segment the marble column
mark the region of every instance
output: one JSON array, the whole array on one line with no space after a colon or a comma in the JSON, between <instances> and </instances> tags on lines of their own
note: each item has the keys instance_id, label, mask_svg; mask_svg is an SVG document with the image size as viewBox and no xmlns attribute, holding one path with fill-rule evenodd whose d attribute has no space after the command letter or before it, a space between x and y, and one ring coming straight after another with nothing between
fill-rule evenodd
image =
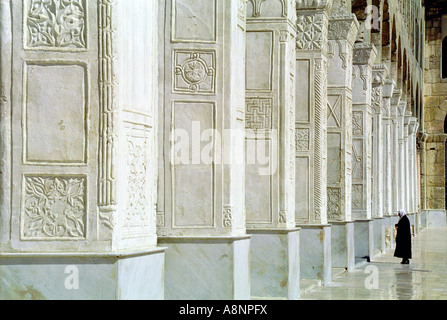
<instances>
[{"instance_id":1,"label":"marble column","mask_svg":"<svg viewBox=\"0 0 447 320\"><path fill-rule=\"evenodd\" d=\"M394 81L387 79L383 89L383 103L382 126L383 156L383 210L382 208L383 215L382 224L377 223L377 227L381 228L380 237L376 246L382 253L386 250L386 245L387 231L389 236L390 220L389 218L392 213L393 196L392 189L392 180L393 148L392 144L393 140L392 131L392 108L391 101L393 96L395 85Z\"/></svg>"},{"instance_id":2,"label":"marble column","mask_svg":"<svg viewBox=\"0 0 447 320\"><path fill-rule=\"evenodd\" d=\"M376 57L377 51L374 45L367 43L358 43L354 45L353 88L353 113L352 117L353 125L352 129L353 133L353 161L352 184L352 216L355 222L354 227L355 257L359 259L370 255L370 246L373 234L372 229L371 211L372 193L372 108L371 109L373 67Z\"/></svg>"},{"instance_id":3,"label":"marble column","mask_svg":"<svg viewBox=\"0 0 447 320\"><path fill-rule=\"evenodd\" d=\"M296 31L294 26L296 19L295 1L285 3L283 8L278 1L276 8L266 3L254 7L249 3L247 12L246 29L246 104L245 117L247 158L245 180L247 233L252 235L250 255L251 282L251 296L257 298L276 298L297 299L300 293L299 228L295 228L295 154L296 150L295 133L295 105ZM252 162L249 155L264 154L266 149L270 150L267 163L260 163L259 158ZM264 173L267 164L271 168ZM265 70L270 70L267 76Z\"/></svg>"},{"instance_id":4,"label":"marble column","mask_svg":"<svg viewBox=\"0 0 447 320\"><path fill-rule=\"evenodd\" d=\"M398 107L401 97L401 90L394 87L393 94L391 100L390 108L391 122L390 120L391 132L391 139L390 143L391 147L391 174L392 188L391 192L392 198L391 212L387 215L383 215L386 219L385 236L386 249L390 249L394 248L395 237L394 234L395 230L394 225L397 221L397 212L399 209L399 199L400 195L399 190L399 164L398 162L399 158L398 135L398 120L397 122Z\"/></svg>"},{"instance_id":5,"label":"marble column","mask_svg":"<svg viewBox=\"0 0 447 320\"><path fill-rule=\"evenodd\" d=\"M405 179L405 145L405 125L404 123L407 104L405 100L400 100L398 107L398 135L399 151L398 160L399 180L398 178L399 184L398 188L399 192L399 199L398 210L402 209L406 209L406 203L405 184L406 186Z\"/></svg>"},{"instance_id":6,"label":"marble column","mask_svg":"<svg viewBox=\"0 0 447 320\"><path fill-rule=\"evenodd\" d=\"M296 198L296 223L300 228L300 266L301 278L314 279L319 279L326 283L331 283L331 226L327 224L327 79L327 59L328 11L332 1L313 2L297 1L296 76L297 81L295 118L296 122Z\"/></svg>"},{"instance_id":7,"label":"marble column","mask_svg":"<svg viewBox=\"0 0 447 320\"><path fill-rule=\"evenodd\" d=\"M123 0L77 1L62 2L25 0L11 5L11 1L1 1L1 35L2 87L5 80L11 83L11 94L2 104L1 113L12 115L8 129L2 122L2 142L5 146L1 171L12 178L6 188L4 183L0 192L11 210L1 210L0 299L34 298L39 299L164 299L164 248L157 247L156 218L157 163L156 148L158 106L157 73L158 57L157 53L158 3L154 1ZM72 12L76 11L75 23L66 24L53 18L64 10ZM41 9L38 19L32 11L38 3ZM24 107L10 109L12 105Z\"/></svg>"},{"instance_id":8,"label":"marble column","mask_svg":"<svg viewBox=\"0 0 447 320\"><path fill-rule=\"evenodd\" d=\"M355 264L354 247L354 227L351 217L351 192L352 170L352 71L353 47L358 29L358 23L354 14L337 14L330 16L328 36L328 89L327 136L327 209L328 219L332 226L331 240L332 244L332 266L353 269Z\"/></svg>"},{"instance_id":9,"label":"marble column","mask_svg":"<svg viewBox=\"0 0 447 320\"><path fill-rule=\"evenodd\" d=\"M382 227L383 223L383 203L384 199L383 184L383 150L383 123L382 118L384 113L383 106L383 93L386 79L388 72L386 65L380 64L376 64L373 68L372 108L373 112L372 129L372 218L373 241L370 245L370 259L378 252L384 237L384 231Z\"/></svg>"},{"instance_id":10,"label":"marble column","mask_svg":"<svg viewBox=\"0 0 447 320\"><path fill-rule=\"evenodd\" d=\"M161 106L163 113L160 117L160 150L163 162L159 169L160 186L157 213L159 243L168 248L166 252L165 289L166 299L250 299L250 237L245 230L244 155L245 125L245 47L246 31L245 2L236 0L222 1L177 1L167 0L160 17L160 25L164 25L164 31L161 35L165 47L160 51L163 87ZM263 73L258 83L269 87L269 71ZM263 110L268 110L269 106L265 104Z\"/></svg>"}]
</instances>

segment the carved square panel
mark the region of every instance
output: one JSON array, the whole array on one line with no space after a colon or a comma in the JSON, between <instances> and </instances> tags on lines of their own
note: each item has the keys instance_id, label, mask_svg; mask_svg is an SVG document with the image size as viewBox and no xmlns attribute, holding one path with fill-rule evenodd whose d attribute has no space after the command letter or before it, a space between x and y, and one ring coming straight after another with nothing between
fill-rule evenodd
<instances>
[{"instance_id":1,"label":"carved square panel","mask_svg":"<svg viewBox=\"0 0 447 320\"><path fill-rule=\"evenodd\" d=\"M272 128L272 98L246 98L246 111L245 115L246 123L246 129L255 130L267 130Z\"/></svg>"},{"instance_id":2,"label":"carved square panel","mask_svg":"<svg viewBox=\"0 0 447 320\"><path fill-rule=\"evenodd\" d=\"M86 235L86 176L58 176L28 175L23 179L21 226L21 240L76 240L85 239Z\"/></svg>"},{"instance_id":3,"label":"carved square panel","mask_svg":"<svg viewBox=\"0 0 447 320\"><path fill-rule=\"evenodd\" d=\"M185 50L174 50L173 82L174 92L192 94L215 94L216 76L216 56L215 51Z\"/></svg>"},{"instance_id":4,"label":"carved square panel","mask_svg":"<svg viewBox=\"0 0 447 320\"><path fill-rule=\"evenodd\" d=\"M72 0L68 1L54 0L24 0L24 18L25 48L31 49L50 50L64 50L68 51L85 50L87 47L87 33L86 0Z\"/></svg>"}]
</instances>

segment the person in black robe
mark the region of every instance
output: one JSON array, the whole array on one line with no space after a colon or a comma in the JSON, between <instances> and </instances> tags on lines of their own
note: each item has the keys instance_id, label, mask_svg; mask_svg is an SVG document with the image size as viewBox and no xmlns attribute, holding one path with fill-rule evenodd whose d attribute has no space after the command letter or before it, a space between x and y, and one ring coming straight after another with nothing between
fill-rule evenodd
<instances>
[{"instance_id":1,"label":"person in black robe","mask_svg":"<svg viewBox=\"0 0 447 320\"><path fill-rule=\"evenodd\" d=\"M396 257L402 258L402 264L409 264L409 261L412 257L412 252L411 247L412 243L410 222L404 210L398 210L399 221L395 226L397 229L396 242L396 246L394 254L395 258Z\"/></svg>"}]
</instances>

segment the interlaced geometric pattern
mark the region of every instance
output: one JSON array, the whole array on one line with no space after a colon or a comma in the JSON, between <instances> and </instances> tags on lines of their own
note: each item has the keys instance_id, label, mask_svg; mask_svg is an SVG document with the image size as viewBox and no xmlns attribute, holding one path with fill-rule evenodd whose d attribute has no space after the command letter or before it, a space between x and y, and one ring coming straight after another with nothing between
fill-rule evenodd
<instances>
[{"instance_id":1,"label":"interlaced geometric pattern","mask_svg":"<svg viewBox=\"0 0 447 320\"><path fill-rule=\"evenodd\" d=\"M272 98L250 98L246 100L246 117L245 115L246 123L246 129L257 130L262 130L271 129L272 125Z\"/></svg>"}]
</instances>

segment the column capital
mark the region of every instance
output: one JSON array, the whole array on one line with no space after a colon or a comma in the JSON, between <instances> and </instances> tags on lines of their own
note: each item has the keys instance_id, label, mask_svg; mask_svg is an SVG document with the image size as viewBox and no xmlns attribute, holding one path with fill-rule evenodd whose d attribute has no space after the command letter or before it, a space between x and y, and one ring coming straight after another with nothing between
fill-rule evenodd
<instances>
[{"instance_id":1,"label":"column capital","mask_svg":"<svg viewBox=\"0 0 447 320\"><path fill-rule=\"evenodd\" d=\"M401 118L403 118L405 116L405 112L406 110L407 104L405 100L401 100L398 105L398 112L397 116Z\"/></svg>"},{"instance_id":2,"label":"column capital","mask_svg":"<svg viewBox=\"0 0 447 320\"><path fill-rule=\"evenodd\" d=\"M327 10L327 11L331 10L333 2L332 0L316 0L312 1L304 0L296 0L296 5L297 11L302 10L317 10L315 9L323 10Z\"/></svg>"},{"instance_id":3,"label":"column capital","mask_svg":"<svg viewBox=\"0 0 447 320\"><path fill-rule=\"evenodd\" d=\"M358 32L359 24L355 15L356 14L334 14L329 17L329 21L328 40L346 40L351 46L354 45L355 40Z\"/></svg>"},{"instance_id":4,"label":"column capital","mask_svg":"<svg viewBox=\"0 0 447 320\"><path fill-rule=\"evenodd\" d=\"M409 134L411 135L416 134L417 130L419 126L419 124L416 117L410 117L409 128Z\"/></svg>"},{"instance_id":5,"label":"column capital","mask_svg":"<svg viewBox=\"0 0 447 320\"><path fill-rule=\"evenodd\" d=\"M375 64L373 67L373 86L383 86L385 83L386 78L389 72L388 67L384 64Z\"/></svg>"},{"instance_id":6,"label":"column capital","mask_svg":"<svg viewBox=\"0 0 447 320\"><path fill-rule=\"evenodd\" d=\"M371 67L372 68L377 55L377 50L374 44L368 43L355 43L353 49L353 64L356 65L367 65Z\"/></svg>"},{"instance_id":7,"label":"column capital","mask_svg":"<svg viewBox=\"0 0 447 320\"><path fill-rule=\"evenodd\" d=\"M383 90L383 97L385 98L389 98L391 99L393 97L395 85L395 81L390 79L386 79L385 82Z\"/></svg>"},{"instance_id":8,"label":"column capital","mask_svg":"<svg viewBox=\"0 0 447 320\"><path fill-rule=\"evenodd\" d=\"M299 50L310 50L323 53L325 55L327 51L327 47L328 29L329 22L327 13L324 11L317 11L313 10L313 11L302 12L298 12L297 20L296 25L296 48Z\"/></svg>"}]
</instances>

